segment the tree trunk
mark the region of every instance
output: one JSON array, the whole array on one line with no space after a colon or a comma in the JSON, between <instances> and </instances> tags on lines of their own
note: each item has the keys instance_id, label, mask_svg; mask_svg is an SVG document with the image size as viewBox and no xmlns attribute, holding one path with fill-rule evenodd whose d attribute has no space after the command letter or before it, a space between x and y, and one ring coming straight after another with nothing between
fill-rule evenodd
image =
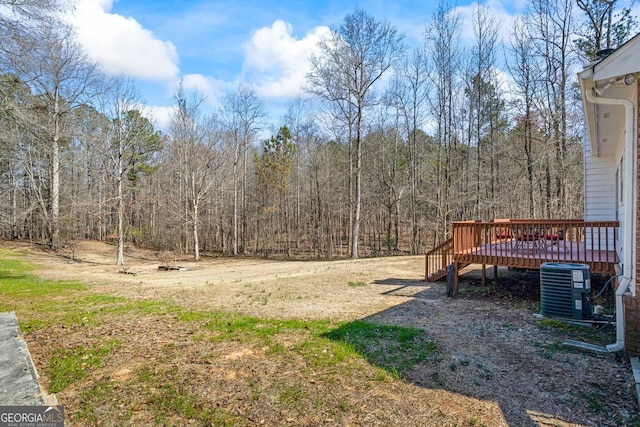
<instances>
[{"instance_id":1,"label":"tree trunk","mask_svg":"<svg viewBox=\"0 0 640 427\"><path fill-rule=\"evenodd\" d=\"M361 124L360 123L361 119L359 117L358 122L358 126L356 140L356 149L355 192L354 211L351 246L351 258L358 259L358 246L360 225L361 203L361 191L362 147L360 128Z\"/></svg>"},{"instance_id":2,"label":"tree trunk","mask_svg":"<svg viewBox=\"0 0 640 427\"><path fill-rule=\"evenodd\" d=\"M15 174L12 170L11 173L12 181L11 196L12 202L11 211L11 238L14 240L19 237L18 230L18 210L17 205L18 189L18 185Z\"/></svg>"},{"instance_id":3,"label":"tree trunk","mask_svg":"<svg viewBox=\"0 0 640 427\"><path fill-rule=\"evenodd\" d=\"M287 259L291 258L292 254L291 249L291 236L290 223L289 202L289 198L287 194L287 189L284 189L284 193L283 197L284 201L284 209L285 217L284 219L285 223L286 245L286 255Z\"/></svg>"},{"instance_id":4,"label":"tree trunk","mask_svg":"<svg viewBox=\"0 0 640 427\"><path fill-rule=\"evenodd\" d=\"M124 213L124 204L122 186L122 179L118 179L118 208L117 206L118 213L117 225L118 241L117 261L116 264L120 266L124 265L124 235L123 231Z\"/></svg>"},{"instance_id":5,"label":"tree trunk","mask_svg":"<svg viewBox=\"0 0 640 427\"><path fill-rule=\"evenodd\" d=\"M193 209L193 228L194 250L194 260L199 262L200 258L198 229L199 213L199 204L196 202L194 202Z\"/></svg>"},{"instance_id":6,"label":"tree trunk","mask_svg":"<svg viewBox=\"0 0 640 427\"><path fill-rule=\"evenodd\" d=\"M238 255L238 183L237 172L238 154L236 151L236 157L233 168L233 191L232 224L233 229L232 232L232 255Z\"/></svg>"},{"instance_id":7,"label":"tree trunk","mask_svg":"<svg viewBox=\"0 0 640 427\"><path fill-rule=\"evenodd\" d=\"M116 265L120 266L124 265L124 235L123 231L124 213L123 186L123 175L122 152L122 147L120 147L120 156L118 160L117 190L117 213L118 217L117 220L118 248Z\"/></svg>"},{"instance_id":8,"label":"tree trunk","mask_svg":"<svg viewBox=\"0 0 640 427\"><path fill-rule=\"evenodd\" d=\"M59 162L60 116L60 108L58 95L56 92L55 96L54 107L54 132L52 140L51 165L51 223L50 227L51 231L50 242L50 248L53 250L57 250L59 246L59 197L60 183Z\"/></svg>"}]
</instances>

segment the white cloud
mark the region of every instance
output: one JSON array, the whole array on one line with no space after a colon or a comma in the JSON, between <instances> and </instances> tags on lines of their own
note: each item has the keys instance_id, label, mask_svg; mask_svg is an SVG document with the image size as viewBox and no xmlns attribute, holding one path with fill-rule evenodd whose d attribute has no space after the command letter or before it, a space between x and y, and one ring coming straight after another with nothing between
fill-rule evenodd
<instances>
[{"instance_id":1,"label":"white cloud","mask_svg":"<svg viewBox=\"0 0 640 427\"><path fill-rule=\"evenodd\" d=\"M224 92L232 86L232 83L228 83L212 77L199 74L185 74L183 77L183 85L186 91L196 91L206 96L211 103L223 96Z\"/></svg>"},{"instance_id":2,"label":"white cloud","mask_svg":"<svg viewBox=\"0 0 640 427\"><path fill-rule=\"evenodd\" d=\"M493 68L493 72L495 73L495 77L497 82L498 88L502 96L508 103L514 101L518 96L518 90L516 82L513 78L509 73L504 71L497 68Z\"/></svg>"},{"instance_id":3,"label":"white cloud","mask_svg":"<svg viewBox=\"0 0 640 427\"><path fill-rule=\"evenodd\" d=\"M105 72L112 74L123 74L130 77L139 78L154 81L167 81L175 78L179 72L178 57L175 46L169 41L160 40L150 31L144 28L134 19L110 13L113 4L113 0L80 0L77 4L73 15L70 19L77 29L79 40L90 56L101 65Z\"/></svg>"},{"instance_id":4,"label":"white cloud","mask_svg":"<svg viewBox=\"0 0 640 427\"><path fill-rule=\"evenodd\" d=\"M330 30L326 27L316 27L310 31L302 39L297 39L293 34L291 24L278 19L269 27L262 27L254 33L250 41L244 44L245 58L243 66L243 75L245 80L256 85L257 94L267 98L290 97L303 94L303 87L305 83L305 77L309 70L309 57L317 48L317 44L323 34Z\"/></svg>"},{"instance_id":5,"label":"white cloud","mask_svg":"<svg viewBox=\"0 0 640 427\"><path fill-rule=\"evenodd\" d=\"M509 40L517 14L512 12L509 12L501 2L497 0L488 0L482 5L487 11L489 16L494 22L499 33L498 38L504 41ZM471 43L475 40L474 27L474 16L477 12L478 2L474 2L468 5L455 8L462 22L462 39L465 44Z\"/></svg>"},{"instance_id":6,"label":"white cloud","mask_svg":"<svg viewBox=\"0 0 640 427\"><path fill-rule=\"evenodd\" d=\"M159 129L164 132L168 129L170 119L174 106L168 106L146 105L144 109L143 115L149 119L154 125L156 129Z\"/></svg>"}]
</instances>

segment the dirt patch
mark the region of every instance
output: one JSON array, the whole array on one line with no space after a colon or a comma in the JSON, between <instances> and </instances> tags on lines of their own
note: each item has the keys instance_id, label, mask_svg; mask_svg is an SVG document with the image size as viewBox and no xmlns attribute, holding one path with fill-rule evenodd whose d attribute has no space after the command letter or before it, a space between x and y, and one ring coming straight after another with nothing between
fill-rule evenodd
<instances>
[{"instance_id":1,"label":"dirt patch","mask_svg":"<svg viewBox=\"0 0 640 427\"><path fill-rule=\"evenodd\" d=\"M54 279L74 279L92 284L91 292L136 299L169 301L192 309L232 311L262 318L345 321L364 319L375 323L423 328L438 347L433 355L402 375L404 381L376 381L364 375L362 381L319 370L296 384L290 393L317 396L319 410L311 400L299 408L289 405L285 412L277 402L287 398L288 380L300 375L296 360L284 360L273 354L273 348L248 348L238 341L221 344L197 338L201 332L173 316L116 318L90 331L82 327L66 332L66 345L99 343L111 336L119 336L124 341L110 360L91 380L92 384L74 385L57 396L71 411L80 411L91 395L87 390L106 378L134 401L132 421L139 424L153 423L154 415L145 411L146 401L136 396L149 396L149 390L127 390L142 366L146 375L168 375L184 379L184 394L199 396L215 408L223 408L227 413L243 414L255 425L375 425L600 426L639 425L637 402L629 363L626 357L602 356L576 352L561 345L567 338L605 344L614 339L613 330L576 327L565 328L537 320L537 275L501 270L498 283L482 287L477 271L463 277L459 298L447 298L445 283L422 283L424 257L406 257L334 261L303 261L287 262L247 259L210 258L197 263L174 256L171 262L187 270L159 271L158 266L166 263L168 255L131 248L128 252L126 274L115 264L115 248L107 245L82 242L66 258L24 245L13 245L43 267L39 274ZM42 329L27 337L34 358L45 381L47 361L56 331ZM338 418L327 407L348 407L351 416ZM295 347L297 337L287 337L275 347Z\"/></svg>"}]
</instances>

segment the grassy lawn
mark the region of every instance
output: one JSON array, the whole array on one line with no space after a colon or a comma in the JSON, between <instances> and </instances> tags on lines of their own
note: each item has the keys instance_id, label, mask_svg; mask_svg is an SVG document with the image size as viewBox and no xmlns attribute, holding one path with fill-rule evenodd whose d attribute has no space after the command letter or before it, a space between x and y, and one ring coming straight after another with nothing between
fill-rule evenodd
<instances>
[{"instance_id":1,"label":"grassy lawn","mask_svg":"<svg viewBox=\"0 0 640 427\"><path fill-rule=\"evenodd\" d=\"M65 405L68 425L116 425L133 424L179 425L330 424L341 424L365 420L376 404L370 396L381 386L388 393L403 385L402 374L430 356L436 346L421 329L379 325L362 321L336 323L326 320L305 321L247 317L233 313L187 309L174 302L127 298L93 292L90 286L80 283L41 280L32 274L37 267L28 263L16 253L0 249L0 311L15 311L39 371L43 385ZM383 414L376 419L384 425L385 419Z\"/></svg>"}]
</instances>

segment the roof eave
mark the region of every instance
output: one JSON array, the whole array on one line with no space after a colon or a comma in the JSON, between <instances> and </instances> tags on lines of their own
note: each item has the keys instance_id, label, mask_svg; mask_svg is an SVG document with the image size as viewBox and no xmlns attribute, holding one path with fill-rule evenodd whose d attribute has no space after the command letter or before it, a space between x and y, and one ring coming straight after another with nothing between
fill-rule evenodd
<instances>
[{"instance_id":1,"label":"roof eave","mask_svg":"<svg viewBox=\"0 0 640 427\"><path fill-rule=\"evenodd\" d=\"M595 87L595 82L593 79L593 68L590 67L579 73L579 81L581 92L582 103L585 117L587 133L591 151L591 155L598 157L599 156L597 132L596 123L597 125L596 110L596 106L585 98L587 91L592 91Z\"/></svg>"}]
</instances>

